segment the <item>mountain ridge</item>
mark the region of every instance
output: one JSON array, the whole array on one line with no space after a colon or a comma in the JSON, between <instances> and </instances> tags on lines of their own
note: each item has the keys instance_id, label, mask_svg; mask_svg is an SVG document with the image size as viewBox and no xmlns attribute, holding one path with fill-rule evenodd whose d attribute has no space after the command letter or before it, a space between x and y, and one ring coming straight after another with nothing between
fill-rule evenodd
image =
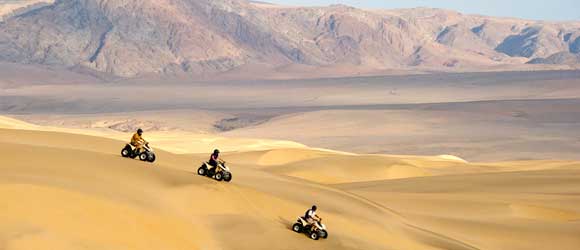
<instances>
[{"instance_id":1,"label":"mountain ridge","mask_svg":"<svg viewBox=\"0 0 580 250\"><path fill-rule=\"evenodd\" d=\"M462 14L454 11L424 8L391 10L365 10L343 5L333 5L325 7L298 7L259 3L241 0L165 0L161 1L143 0L59 0L47 6L9 17L0 24L0 61L16 63L55 65L70 67L83 67L117 76L132 77L147 74L175 74L198 75L227 72L245 65L260 64L267 68L275 68L287 65L303 65L315 67L351 66L367 70L406 69L428 68L438 70L485 69L493 67L522 66L529 62L571 65L578 63L570 60L539 60L560 53L580 54L580 22L549 22Z\"/></svg>"}]
</instances>

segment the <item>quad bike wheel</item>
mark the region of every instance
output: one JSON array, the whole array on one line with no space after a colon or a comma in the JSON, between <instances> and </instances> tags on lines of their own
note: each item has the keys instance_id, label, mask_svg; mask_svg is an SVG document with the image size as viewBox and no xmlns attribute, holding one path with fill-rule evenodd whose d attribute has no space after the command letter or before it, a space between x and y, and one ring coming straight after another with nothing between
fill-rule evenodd
<instances>
[{"instance_id":1,"label":"quad bike wheel","mask_svg":"<svg viewBox=\"0 0 580 250\"><path fill-rule=\"evenodd\" d=\"M207 168L203 165L200 167L199 167L197 171L198 175L205 176L207 172Z\"/></svg>"},{"instance_id":2,"label":"quad bike wheel","mask_svg":"<svg viewBox=\"0 0 580 250\"><path fill-rule=\"evenodd\" d=\"M213 177L215 174L215 168L211 168L213 169L210 169L206 171L206 175L209 177Z\"/></svg>"},{"instance_id":3,"label":"quad bike wheel","mask_svg":"<svg viewBox=\"0 0 580 250\"><path fill-rule=\"evenodd\" d=\"M326 239L328 236L328 234L326 230L321 230L319 233L320 237L324 239Z\"/></svg>"},{"instance_id":4,"label":"quad bike wheel","mask_svg":"<svg viewBox=\"0 0 580 250\"><path fill-rule=\"evenodd\" d=\"M313 231L310 233L310 238L314 240L318 240L320 237L318 233L319 232Z\"/></svg>"},{"instance_id":5,"label":"quad bike wheel","mask_svg":"<svg viewBox=\"0 0 580 250\"><path fill-rule=\"evenodd\" d=\"M232 174L228 172L226 172L225 174L224 172L223 179L224 181L229 182L230 182L232 178Z\"/></svg>"},{"instance_id":6,"label":"quad bike wheel","mask_svg":"<svg viewBox=\"0 0 580 250\"><path fill-rule=\"evenodd\" d=\"M142 161L147 161L149 157L147 153L145 152L144 152L139 155L139 159Z\"/></svg>"},{"instance_id":7,"label":"quad bike wheel","mask_svg":"<svg viewBox=\"0 0 580 250\"><path fill-rule=\"evenodd\" d=\"M152 153L150 154L148 154L148 158L147 161L151 163L153 163L156 159L156 155Z\"/></svg>"},{"instance_id":8,"label":"quad bike wheel","mask_svg":"<svg viewBox=\"0 0 580 250\"><path fill-rule=\"evenodd\" d=\"M126 147L122 149L121 154L122 157L129 158L131 155L131 149L127 147Z\"/></svg>"},{"instance_id":9,"label":"quad bike wheel","mask_svg":"<svg viewBox=\"0 0 580 250\"><path fill-rule=\"evenodd\" d=\"M223 176L222 172L217 172L219 173L216 173L214 177L217 181L221 181L223 180Z\"/></svg>"},{"instance_id":10,"label":"quad bike wheel","mask_svg":"<svg viewBox=\"0 0 580 250\"><path fill-rule=\"evenodd\" d=\"M302 231L302 225L298 223L295 223L292 228L293 231L299 233Z\"/></svg>"}]
</instances>

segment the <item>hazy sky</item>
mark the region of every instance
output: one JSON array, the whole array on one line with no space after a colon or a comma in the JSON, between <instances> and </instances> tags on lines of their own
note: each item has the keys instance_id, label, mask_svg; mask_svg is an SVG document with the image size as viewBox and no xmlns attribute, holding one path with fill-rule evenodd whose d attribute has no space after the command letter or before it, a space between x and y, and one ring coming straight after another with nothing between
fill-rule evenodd
<instances>
[{"instance_id":1,"label":"hazy sky","mask_svg":"<svg viewBox=\"0 0 580 250\"><path fill-rule=\"evenodd\" d=\"M354 0L264 0L268 2L293 5L315 5L344 4L357 7L372 8L400 8L423 7L433 7L457 10L464 13L475 14L481 14L495 16L503 16L518 17L530 19L551 20L580 20L580 0L552 0L548 1L544 0L365 0L358 1Z\"/></svg>"}]
</instances>

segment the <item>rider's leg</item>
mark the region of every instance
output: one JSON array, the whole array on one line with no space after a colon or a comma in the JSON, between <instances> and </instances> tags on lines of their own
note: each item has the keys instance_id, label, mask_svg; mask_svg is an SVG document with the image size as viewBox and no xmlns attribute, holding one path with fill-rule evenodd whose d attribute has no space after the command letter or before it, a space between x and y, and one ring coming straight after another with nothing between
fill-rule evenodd
<instances>
[{"instance_id":1,"label":"rider's leg","mask_svg":"<svg viewBox=\"0 0 580 250\"><path fill-rule=\"evenodd\" d=\"M310 227L311 230L314 229L315 220L312 218L307 218L306 221Z\"/></svg>"},{"instance_id":2,"label":"rider's leg","mask_svg":"<svg viewBox=\"0 0 580 250\"><path fill-rule=\"evenodd\" d=\"M141 153L143 149L143 145L141 144L137 144L135 147L135 151L138 155L139 154Z\"/></svg>"},{"instance_id":3,"label":"rider's leg","mask_svg":"<svg viewBox=\"0 0 580 250\"><path fill-rule=\"evenodd\" d=\"M209 169L217 168L218 163L216 163L218 162L212 159L210 159L209 163L208 161L209 164L212 168Z\"/></svg>"}]
</instances>

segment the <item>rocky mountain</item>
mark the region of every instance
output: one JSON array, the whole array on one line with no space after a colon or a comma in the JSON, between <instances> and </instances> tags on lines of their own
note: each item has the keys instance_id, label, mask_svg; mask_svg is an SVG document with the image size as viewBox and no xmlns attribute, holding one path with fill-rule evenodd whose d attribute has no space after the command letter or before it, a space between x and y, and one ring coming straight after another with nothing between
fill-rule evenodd
<instances>
[{"instance_id":1,"label":"rocky mountain","mask_svg":"<svg viewBox=\"0 0 580 250\"><path fill-rule=\"evenodd\" d=\"M549 56L550 57L544 58L537 58L530 61L529 64L566 64L571 65L576 64L580 64L580 54L576 54L569 52L560 52Z\"/></svg>"},{"instance_id":2,"label":"rocky mountain","mask_svg":"<svg viewBox=\"0 0 580 250\"><path fill-rule=\"evenodd\" d=\"M324 7L290 7L238 0L58 0L51 4L10 16L0 23L0 61L87 68L116 75L129 77L147 73L166 74L202 74L227 71L245 65L257 64L266 67L278 67L286 65L302 65L331 67L349 65L370 69L404 69L413 68L446 69L479 68L547 62L539 60L560 53L580 54L580 22L548 22L466 15L451 11L435 9L365 10L339 5ZM553 62L571 63L571 60L549 60Z\"/></svg>"},{"instance_id":3,"label":"rocky mountain","mask_svg":"<svg viewBox=\"0 0 580 250\"><path fill-rule=\"evenodd\" d=\"M0 21L1 21L12 16L18 15L32 10L38 8L51 4L55 1L53 0L0 0Z\"/></svg>"}]
</instances>

